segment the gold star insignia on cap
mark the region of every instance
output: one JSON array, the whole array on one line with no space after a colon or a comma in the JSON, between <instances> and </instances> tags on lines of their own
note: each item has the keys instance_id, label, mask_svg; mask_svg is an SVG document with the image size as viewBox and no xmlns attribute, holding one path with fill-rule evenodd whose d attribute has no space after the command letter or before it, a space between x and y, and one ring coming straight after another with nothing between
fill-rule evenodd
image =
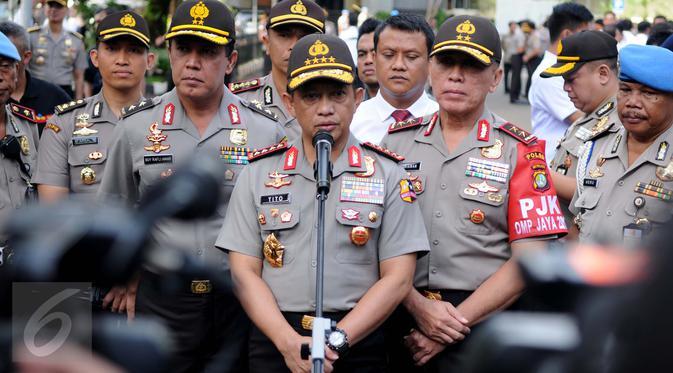
<instances>
[{"instance_id":1,"label":"gold star insignia on cap","mask_svg":"<svg viewBox=\"0 0 673 373\"><path fill-rule=\"evenodd\" d=\"M135 20L131 14L125 14L120 20L120 24L123 26L127 27L131 27L131 28L136 26L136 22Z\"/></svg>"},{"instance_id":2,"label":"gold star insignia on cap","mask_svg":"<svg viewBox=\"0 0 673 373\"><path fill-rule=\"evenodd\" d=\"M295 14L306 15L307 13L307 9L304 5L301 0L298 0L295 4L290 7L290 11Z\"/></svg>"},{"instance_id":3,"label":"gold star insignia on cap","mask_svg":"<svg viewBox=\"0 0 673 373\"><path fill-rule=\"evenodd\" d=\"M201 1L193 6L190 10L190 15L193 19L192 24L199 25L204 25L204 19L209 16L209 10L205 4Z\"/></svg>"}]
</instances>

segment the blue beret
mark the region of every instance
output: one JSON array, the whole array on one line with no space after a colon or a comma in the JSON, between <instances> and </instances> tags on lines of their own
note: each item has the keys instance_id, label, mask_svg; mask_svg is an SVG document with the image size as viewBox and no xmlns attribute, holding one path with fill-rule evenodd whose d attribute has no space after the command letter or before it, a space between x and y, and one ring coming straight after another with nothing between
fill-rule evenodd
<instances>
[{"instance_id":1,"label":"blue beret","mask_svg":"<svg viewBox=\"0 0 673 373\"><path fill-rule=\"evenodd\" d=\"M673 52L667 49L661 47L650 45L640 45L630 44L620 50L619 55L620 71L619 78L620 80L636 82L660 91L667 92L673 92L673 74L670 73L673 66Z\"/></svg>"},{"instance_id":2,"label":"blue beret","mask_svg":"<svg viewBox=\"0 0 673 373\"><path fill-rule=\"evenodd\" d=\"M20 59L19 53L14 45L10 40L4 33L0 32L0 56L15 60L15 61L19 61Z\"/></svg>"}]
</instances>

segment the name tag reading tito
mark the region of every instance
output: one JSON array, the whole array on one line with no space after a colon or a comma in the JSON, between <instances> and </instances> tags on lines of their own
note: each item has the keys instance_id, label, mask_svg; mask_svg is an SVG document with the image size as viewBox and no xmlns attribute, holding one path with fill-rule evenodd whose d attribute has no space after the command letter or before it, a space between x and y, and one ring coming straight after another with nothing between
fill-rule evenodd
<instances>
[{"instance_id":1,"label":"name tag reading tito","mask_svg":"<svg viewBox=\"0 0 673 373\"><path fill-rule=\"evenodd\" d=\"M272 204L289 204L290 202L290 195L289 193L285 193L283 194L265 195L260 197L260 203L261 205Z\"/></svg>"}]
</instances>

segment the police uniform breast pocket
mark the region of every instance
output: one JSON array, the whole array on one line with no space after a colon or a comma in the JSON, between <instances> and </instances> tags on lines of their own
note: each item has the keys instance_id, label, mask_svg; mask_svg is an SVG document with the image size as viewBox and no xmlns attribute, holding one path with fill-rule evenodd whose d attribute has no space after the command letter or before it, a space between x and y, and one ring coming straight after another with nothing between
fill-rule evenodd
<instances>
[{"instance_id":1,"label":"police uniform breast pocket","mask_svg":"<svg viewBox=\"0 0 673 373\"><path fill-rule=\"evenodd\" d=\"M173 154L158 154L151 153L143 155L141 166L139 164L140 186L143 191L167 177L171 177L176 170Z\"/></svg>"},{"instance_id":2,"label":"police uniform breast pocket","mask_svg":"<svg viewBox=\"0 0 673 373\"><path fill-rule=\"evenodd\" d=\"M68 158L72 186L83 185L91 185L100 183L104 164L107 158L106 152L82 148L69 151Z\"/></svg>"},{"instance_id":3,"label":"police uniform breast pocket","mask_svg":"<svg viewBox=\"0 0 673 373\"><path fill-rule=\"evenodd\" d=\"M646 224L650 222L661 224L670 220L673 215L673 189L664 183L658 180L652 180L648 183L642 182L637 183L634 196L630 201L626 201L625 210L626 214L633 218L635 223Z\"/></svg>"},{"instance_id":4,"label":"police uniform breast pocket","mask_svg":"<svg viewBox=\"0 0 673 373\"><path fill-rule=\"evenodd\" d=\"M298 233L295 229L300 220L300 211L290 206L276 205L263 205L257 207L257 222L260 228L261 238L264 242L263 249L265 260L269 265L276 268L280 268L292 262L297 255L297 250L301 250L305 249L297 246L294 242L301 242L294 236Z\"/></svg>"},{"instance_id":5,"label":"police uniform breast pocket","mask_svg":"<svg viewBox=\"0 0 673 373\"><path fill-rule=\"evenodd\" d=\"M337 235L336 260L341 263L352 264L373 264L377 259L377 245L383 213L383 209L380 205L355 203L342 203L336 205L336 219L338 224L333 234ZM340 244L346 240L347 244Z\"/></svg>"},{"instance_id":6,"label":"police uniform breast pocket","mask_svg":"<svg viewBox=\"0 0 673 373\"><path fill-rule=\"evenodd\" d=\"M507 189L506 185L481 179L471 178L460 183L459 193L461 200L458 205L458 217L460 221L456 228L460 231L472 234L488 234L500 228L498 224L503 224L505 196L507 195Z\"/></svg>"}]
</instances>

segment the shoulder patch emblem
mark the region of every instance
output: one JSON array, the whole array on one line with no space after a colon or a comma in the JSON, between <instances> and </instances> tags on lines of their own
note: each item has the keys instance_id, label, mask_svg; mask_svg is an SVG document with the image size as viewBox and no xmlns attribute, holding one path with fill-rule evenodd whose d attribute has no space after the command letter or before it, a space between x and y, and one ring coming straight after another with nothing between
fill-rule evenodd
<instances>
[{"instance_id":1,"label":"shoulder patch emblem","mask_svg":"<svg viewBox=\"0 0 673 373\"><path fill-rule=\"evenodd\" d=\"M70 31L71 34L81 40L83 40L84 36L83 35L79 33L74 31Z\"/></svg>"},{"instance_id":2,"label":"shoulder patch emblem","mask_svg":"<svg viewBox=\"0 0 673 373\"><path fill-rule=\"evenodd\" d=\"M527 131L520 128L511 123L507 122L499 127L503 131L521 142L527 145L535 141L537 137Z\"/></svg>"},{"instance_id":3,"label":"shoulder patch emblem","mask_svg":"<svg viewBox=\"0 0 673 373\"><path fill-rule=\"evenodd\" d=\"M396 162L404 161L405 157L390 150L377 145L370 142L365 142L360 145L366 148L372 150L377 153Z\"/></svg>"},{"instance_id":4,"label":"shoulder patch emblem","mask_svg":"<svg viewBox=\"0 0 673 373\"><path fill-rule=\"evenodd\" d=\"M274 121L278 121L278 119L276 115L271 111L260 103L258 102L249 102L245 100L241 100L241 104L255 112L264 116Z\"/></svg>"},{"instance_id":5,"label":"shoulder patch emblem","mask_svg":"<svg viewBox=\"0 0 673 373\"><path fill-rule=\"evenodd\" d=\"M601 117L602 117L609 113L614 107L614 103L611 101L604 105L596 111L596 116Z\"/></svg>"},{"instance_id":6,"label":"shoulder patch emblem","mask_svg":"<svg viewBox=\"0 0 673 373\"><path fill-rule=\"evenodd\" d=\"M72 101L59 105L58 104L55 108L55 112L56 114L60 114L68 112L72 110L86 105L86 101L82 99L78 99L80 100Z\"/></svg>"},{"instance_id":7,"label":"shoulder patch emblem","mask_svg":"<svg viewBox=\"0 0 673 373\"><path fill-rule=\"evenodd\" d=\"M248 80L230 83L228 85L231 92L235 94L258 88L261 84L261 80L256 78Z\"/></svg>"},{"instance_id":8,"label":"shoulder patch emblem","mask_svg":"<svg viewBox=\"0 0 673 373\"><path fill-rule=\"evenodd\" d=\"M34 110L33 109L16 104L12 103L10 105L12 113L17 116L27 120L33 123L43 123L46 121L46 117L44 120L39 120Z\"/></svg>"},{"instance_id":9,"label":"shoulder patch emblem","mask_svg":"<svg viewBox=\"0 0 673 373\"><path fill-rule=\"evenodd\" d=\"M26 31L30 33L35 32L40 30L42 28L39 26L31 26L33 27L29 27Z\"/></svg>"},{"instance_id":10,"label":"shoulder patch emblem","mask_svg":"<svg viewBox=\"0 0 673 373\"><path fill-rule=\"evenodd\" d=\"M252 151L248 157L248 161L251 162L264 158L270 155L278 153L283 152L287 149L287 139L283 139L281 142L270 146Z\"/></svg>"},{"instance_id":11,"label":"shoulder patch emblem","mask_svg":"<svg viewBox=\"0 0 673 373\"><path fill-rule=\"evenodd\" d=\"M152 99L148 99L144 98L137 103L131 105L122 109L122 118L125 118L133 114L152 107L157 105L161 101L160 97L156 97Z\"/></svg>"},{"instance_id":12,"label":"shoulder patch emblem","mask_svg":"<svg viewBox=\"0 0 673 373\"><path fill-rule=\"evenodd\" d=\"M393 133L409 129L416 128L423 125L429 122L423 122L423 118L421 117L419 118L409 119L409 120L393 123L389 126L388 133Z\"/></svg>"}]
</instances>

